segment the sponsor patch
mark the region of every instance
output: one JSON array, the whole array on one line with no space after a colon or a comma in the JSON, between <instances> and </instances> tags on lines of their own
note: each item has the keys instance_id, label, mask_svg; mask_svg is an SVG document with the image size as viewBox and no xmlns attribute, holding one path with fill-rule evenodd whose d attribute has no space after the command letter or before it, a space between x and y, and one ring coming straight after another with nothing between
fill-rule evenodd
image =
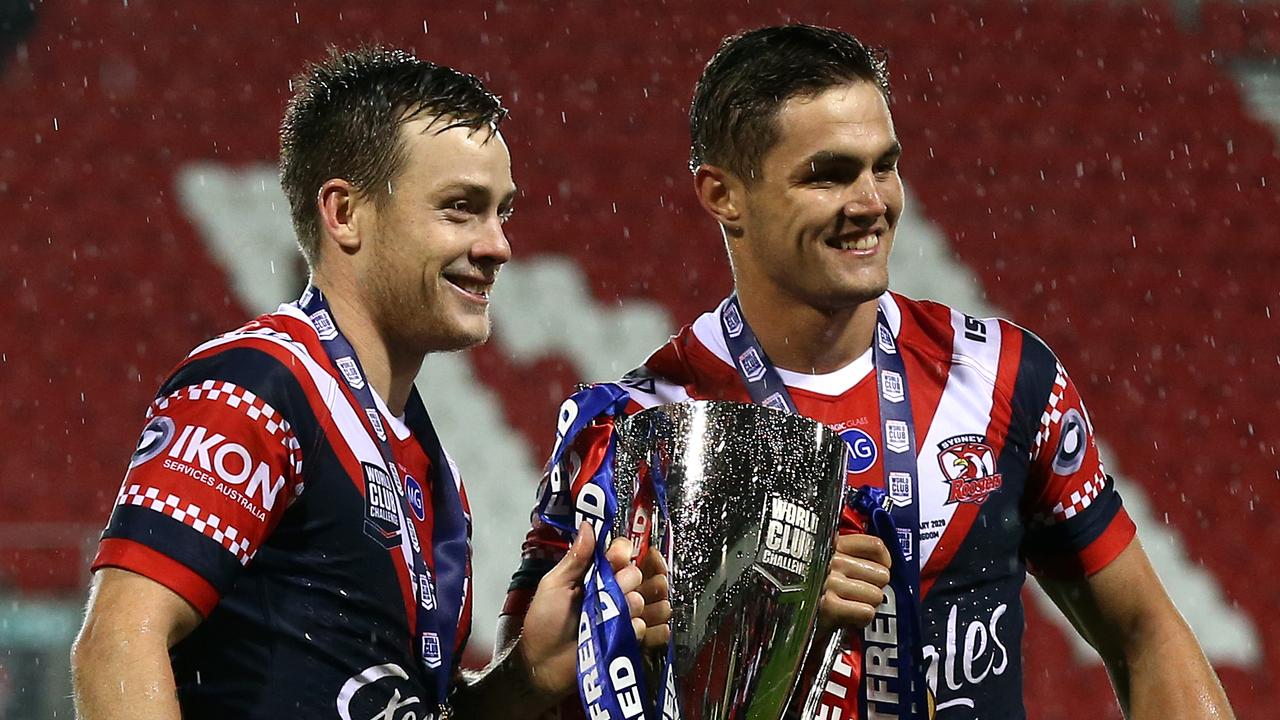
<instances>
[{"instance_id":1,"label":"sponsor patch","mask_svg":"<svg viewBox=\"0 0 1280 720\"><path fill-rule=\"evenodd\" d=\"M175 425L172 419L166 416L155 416L148 423L142 433L136 448L130 459L129 468L133 468L146 462L162 453L173 439L176 431Z\"/></svg>"},{"instance_id":2,"label":"sponsor patch","mask_svg":"<svg viewBox=\"0 0 1280 720\"><path fill-rule=\"evenodd\" d=\"M788 411L787 403L781 393L773 393L762 402L764 406L783 411Z\"/></svg>"},{"instance_id":3,"label":"sponsor patch","mask_svg":"<svg viewBox=\"0 0 1280 720\"><path fill-rule=\"evenodd\" d=\"M1060 435L1058 445L1053 458L1052 467L1053 472L1059 475L1070 475L1078 471L1082 466L1087 452L1088 434L1086 422L1079 411L1072 407L1064 413L1060 422Z\"/></svg>"},{"instance_id":4,"label":"sponsor patch","mask_svg":"<svg viewBox=\"0 0 1280 720\"><path fill-rule=\"evenodd\" d=\"M905 559L910 560L914 558L914 549L912 541L912 534L909 528L898 528L896 531L903 553Z\"/></svg>"},{"instance_id":5,"label":"sponsor patch","mask_svg":"<svg viewBox=\"0 0 1280 720\"><path fill-rule=\"evenodd\" d=\"M310 316L310 320L315 328L320 339L325 340L331 340L337 337L338 332L330 314L327 310L320 310Z\"/></svg>"},{"instance_id":6,"label":"sponsor patch","mask_svg":"<svg viewBox=\"0 0 1280 720\"><path fill-rule=\"evenodd\" d=\"M894 403L901 403L905 398L905 394L902 376L897 372L883 369L880 373L882 392L887 400Z\"/></svg>"},{"instance_id":7,"label":"sponsor patch","mask_svg":"<svg viewBox=\"0 0 1280 720\"><path fill-rule=\"evenodd\" d=\"M365 382L357 363L353 357L349 356L338 358L335 362L344 377L352 388L358 390L364 388Z\"/></svg>"},{"instance_id":8,"label":"sponsor patch","mask_svg":"<svg viewBox=\"0 0 1280 720\"><path fill-rule=\"evenodd\" d=\"M723 317L727 333L731 337L738 337L742 332L744 328L744 324L740 314L736 305L730 302L726 308Z\"/></svg>"},{"instance_id":9,"label":"sponsor patch","mask_svg":"<svg viewBox=\"0 0 1280 720\"><path fill-rule=\"evenodd\" d=\"M840 433L841 438L845 441L850 450L848 464L848 472L852 474L862 473L873 467L878 456L878 450L874 441L868 433L858 428L850 428Z\"/></svg>"},{"instance_id":10,"label":"sponsor patch","mask_svg":"<svg viewBox=\"0 0 1280 720\"><path fill-rule=\"evenodd\" d=\"M945 504L964 503L981 504L1002 486L1002 476L995 471L995 454L983 435L967 434L954 436L939 443L938 463L951 490Z\"/></svg>"},{"instance_id":11,"label":"sponsor patch","mask_svg":"<svg viewBox=\"0 0 1280 720\"><path fill-rule=\"evenodd\" d=\"M366 408L365 412L379 440L386 442L387 438L385 430L379 412L373 408Z\"/></svg>"},{"instance_id":12,"label":"sponsor patch","mask_svg":"<svg viewBox=\"0 0 1280 720\"><path fill-rule=\"evenodd\" d=\"M891 333L884 325L877 324L877 341L881 350L890 354L896 354L897 352L895 343Z\"/></svg>"},{"instance_id":13,"label":"sponsor patch","mask_svg":"<svg viewBox=\"0 0 1280 720\"><path fill-rule=\"evenodd\" d=\"M893 471L888 473L888 495L895 505L900 507L910 505L913 501L913 491L910 473Z\"/></svg>"},{"instance_id":14,"label":"sponsor patch","mask_svg":"<svg viewBox=\"0 0 1280 720\"><path fill-rule=\"evenodd\" d=\"M437 633L428 631L422 633L422 655L424 663L427 667L434 669L440 667L442 662L441 655L441 647Z\"/></svg>"},{"instance_id":15,"label":"sponsor patch","mask_svg":"<svg viewBox=\"0 0 1280 720\"><path fill-rule=\"evenodd\" d=\"M366 514L364 526L365 533L387 550L400 546L401 534L399 515L396 508L398 497L394 480L384 468L362 461L365 480L365 496Z\"/></svg>"},{"instance_id":16,"label":"sponsor patch","mask_svg":"<svg viewBox=\"0 0 1280 720\"><path fill-rule=\"evenodd\" d=\"M163 462L164 469L186 476L216 490L261 520L265 520L265 512L272 510L286 481L284 475L266 461L259 460L242 444L234 442L204 426L188 425L181 430L176 441L171 444Z\"/></svg>"},{"instance_id":17,"label":"sponsor patch","mask_svg":"<svg viewBox=\"0 0 1280 720\"><path fill-rule=\"evenodd\" d=\"M907 452L910 448L910 437L908 425L905 421L899 420L889 420L885 422L884 431L884 443L887 449L892 452L901 454Z\"/></svg>"},{"instance_id":18,"label":"sponsor patch","mask_svg":"<svg viewBox=\"0 0 1280 720\"><path fill-rule=\"evenodd\" d=\"M425 505L423 488L419 482L411 475L405 474L404 477L407 498L416 518L420 521L425 521Z\"/></svg>"},{"instance_id":19,"label":"sponsor patch","mask_svg":"<svg viewBox=\"0 0 1280 720\"><path fill-rule=\"evenodd\" d=\"M810 560L815 543L818 524L818 515L807 508L777 496L770 496L765 500L763 531L757 557L760 564L781 572L788 581L802 582L809 573Z\"/></svg>"},{"instance_id":20,"label":"sponsor patch","mask_svg":"<svg viewBox=\"0 0 1280 720\"><path fill-rule=\"evenodd\" d=\"M766 368L762 359L756 349L753 346L739 356L738 361L744 375L749 382L755 382L763 378L766 372Z\"/></svg>"},{"instance_id":21,"label":"sponsor patch","mask_svg":"<svg viewBox=\"0 0 1280 720\"><path fill-rule=\"evenodd\" d=\"M423 608L429 611L434 610L436 606L436 601L434 587L434 581L429 568L424 568L424 572L418 576L419 584L419 597Z\"/></svg>"}]
</instances>

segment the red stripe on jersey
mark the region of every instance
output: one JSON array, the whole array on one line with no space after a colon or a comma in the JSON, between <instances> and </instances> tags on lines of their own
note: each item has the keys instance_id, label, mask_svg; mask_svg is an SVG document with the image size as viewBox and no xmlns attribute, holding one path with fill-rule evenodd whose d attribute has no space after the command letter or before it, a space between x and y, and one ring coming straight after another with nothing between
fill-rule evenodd
<instances>
[{"instance_id":1,"label":"red stripe on jersey","mask_svg":"<svg viewBox=\"0 0 1280 720\"><path fill-rule=\"evenodd\" d=\"M168 588L192 605L203 617L207 617L219 601L219 593L202 577L183 564L143 544L128 539L108 538L101 541L92 565L95 570L106 567L118 568L144 576Z\"/></svg>"},{"instance_id":2,"label":"red stripe on jersey","mask_svg":"<svg viewBox=\"0 0 1280 720\"><path fill-rule=\"evenodd\" d=\"M985 435L990 445L998 456L1003 449L1012 412L1012 399L1022 351L1022 330L1000 320L1000 354L989 422ZM921 574L921 598L926 596L941 573L950 563L966 538L981 508L981 504L962 502L957 507Z\"/></svg>"},{"instance_id":3,"label":"red stripe on jersey","mask_svg":"<svg viewBox=\"0 0 1280 720\"><path fill-rule=\"evenodd\" d=\"M903 310L898 344L905 354L911 354L914 362L905 362L912 409L912 417L917 445L927 437L946 385L946 377L950 364L950 358L930 357L922 349L936 347L949 348L953 346L954 329L951 323L951 310L945 306L930 302L909 303L899 302L898 306Z\"/></svg>"}]
</instances>

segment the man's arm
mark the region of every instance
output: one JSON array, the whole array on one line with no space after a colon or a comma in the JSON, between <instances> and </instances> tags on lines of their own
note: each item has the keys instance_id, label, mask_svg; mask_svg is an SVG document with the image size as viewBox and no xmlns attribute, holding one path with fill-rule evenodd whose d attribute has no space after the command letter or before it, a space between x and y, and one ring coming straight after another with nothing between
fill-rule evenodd
<instances>
[{"instance_id":1,"label":"man's arm","mask_svg":"<svg viewBox=\"0 0 1280 720\"><path fill-rule=\"evenodd\" d=\"M1234 717L1223 689L1186 622L1170 600L1136 537L1112 562L1089 578L1076 581L1040 580L1040 584L1086 640L1099 652L1107 667L1125 716L1137 720L1166 720Z\"/></svg>"},{"instance_id":2,"label":"man's arm","mask_svg":"<svg viewBox=\"0 0 1280 720\"><path fill-rule=\"evenodd\" d=\"M73 646L71 656L77 716L81 720L179 720L180 714L168 648L186 636L202 621L201 615L184 599L165 586L141 575L117 568L104 568L95 573L83 626Z\"/></svg>"}]
</instances>

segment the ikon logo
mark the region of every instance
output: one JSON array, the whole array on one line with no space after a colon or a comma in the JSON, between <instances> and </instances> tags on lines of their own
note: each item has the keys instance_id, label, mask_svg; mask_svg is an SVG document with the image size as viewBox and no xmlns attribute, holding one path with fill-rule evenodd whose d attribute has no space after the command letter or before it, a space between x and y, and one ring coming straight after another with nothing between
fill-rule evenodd
<instances>
[{"instance_id":1,"label":"ikon logo","mask_svg":"<svg viewBox=\"0 0 1280 720\"><path fill-rule=\"evenodd\" d=\"M243 494L252 500L256 495L264 510L271 511L279 493L285 483L285 478L277 475L273 480L271 467L264 462L255 460L243 445L228 441L226 437L201 426L186 426L169 452L168 457L190 466L194 466L230 485L249 484Z\"/></svg>"}]
</instances>

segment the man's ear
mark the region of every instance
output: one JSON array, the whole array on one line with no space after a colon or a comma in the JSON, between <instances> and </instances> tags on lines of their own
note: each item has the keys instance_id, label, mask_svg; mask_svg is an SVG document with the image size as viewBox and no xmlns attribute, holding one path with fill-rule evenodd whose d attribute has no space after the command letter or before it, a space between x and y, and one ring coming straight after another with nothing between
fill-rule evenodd
<instances>
[{"instance_id":1,"label":"man's ear","mask_svg":"<svg viewBox=\"0 0 1280 720\"><path fill-rule=\"evenodd\" d=\"M694 172L694 181L695 193L702 207L731 235L740 232L744 201L745 186L734 174L720 167L704 163Z\"/></svg>"},{"instance_id":2,"label":"man's ear","mask_svg":"<svg viewBox=\"0 0 1280 720\"><path fill-rule=\"evenodd\" d=\"M359 224L368 220L365 213L357 212L367 200L349 181L339 178L334 178L325 182L318 192L317 201L321 230L321 246L331 239L345 252L354 252L360 248L361 241Z\"/></svg>"}]
</instances>

